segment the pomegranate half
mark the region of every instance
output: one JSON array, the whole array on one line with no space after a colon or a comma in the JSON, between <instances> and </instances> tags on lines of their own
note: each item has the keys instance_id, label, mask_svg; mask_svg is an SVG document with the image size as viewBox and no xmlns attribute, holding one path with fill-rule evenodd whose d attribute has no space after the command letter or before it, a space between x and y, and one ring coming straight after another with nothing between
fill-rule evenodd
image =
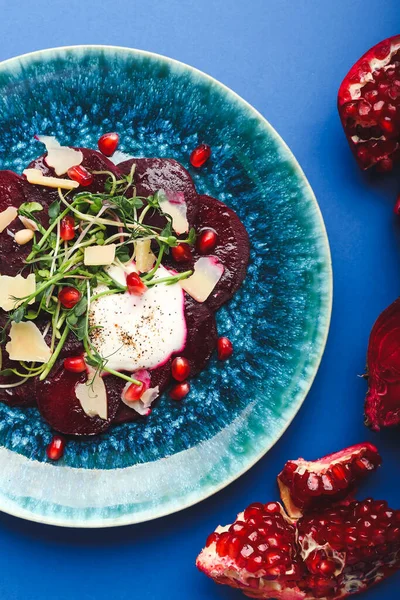
<instances>
[{"instance_id":1,"label":"pomegranate half","mask_svg":"<svg viewBox=\"0 0 400 600\"><path fill-rule=\"evenodd\" d=\"M400 155L400 35L396 35L381 42L364 54L352 67L342 82L338 94L338 108L341 120L347 139L360 167L365 170L377 164L379 170L387 171L392 169L394 160L398 159Z\"/></svg>"}]
</instances>

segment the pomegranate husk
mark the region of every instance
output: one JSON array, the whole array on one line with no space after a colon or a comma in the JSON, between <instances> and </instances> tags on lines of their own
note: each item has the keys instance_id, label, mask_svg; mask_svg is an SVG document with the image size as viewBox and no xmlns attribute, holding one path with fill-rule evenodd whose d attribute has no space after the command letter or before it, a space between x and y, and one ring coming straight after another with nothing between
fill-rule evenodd
<instances>
[{"instance_id":1,"label":"pomegranate husk","mask_svg":"<svg viewBox=\"0 0 400 600\"><path fill-rule=\"evenodd\" d=\"M365 422L372 430L379 431L381 427L397 426L400 422L400 299L398 299L380 314L373 327L370 336L367 355L368 390L365 402Z\"/></svg>"},{"instance_id":2,"label":"pomegranate husk","mask_svg":"<svg viewBox=\"0 0 400 600\"><path fill-rule=\"evenodd\" d=\"M313 461L307 461L301 458L297 460L287 462L277 479L282 500L289 515L293 518L300 518L304 512L327 506L346 499L354 490L359 482L370 472L376 469L382 462L378 450L374 445L367 442L355 445Z\"/></svg>"},{"instance_id":3,"label":"pomegranate husk","mask_svg":"<svg viewBox=\"0 0 400 600\"><path fill-rule=\"evenodd\" d=\"M376 165L380 170L385 171L391 170L394 161L400 157L400 35L396 35L381 42L366 52L352 67L342 82L338 94L338 108L341 120L347 139L359 165L363 169L367 169Z\"/></svg>"}]
</instances>

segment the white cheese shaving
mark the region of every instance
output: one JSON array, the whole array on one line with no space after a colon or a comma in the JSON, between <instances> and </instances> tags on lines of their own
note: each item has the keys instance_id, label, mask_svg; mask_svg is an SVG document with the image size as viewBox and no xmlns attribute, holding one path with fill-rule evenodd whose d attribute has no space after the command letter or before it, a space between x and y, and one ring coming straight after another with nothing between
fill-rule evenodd
<instances>
[{"instance_id":1,"label":"white cheese shaving","mask_svg":"<svg viewBox=\"0 0 400 600\"><path fill-rule=\"evenodd\" d=\"M151 250L151 240L146 239L135 241L135 259L137 270L141 273L146 273L151 270L156 260L155 256Z\"/></svg>"},{"instance_id":2,"label":"white cheese shaving","mask_svg":"<svg viewBox=\"0 0 400 600\"><path fill-rule=\"evenodd\" d=\"M48 362L51 356L51 351L44 339L42 334L36 325L31 321L16 323L12 320L9 335L11 341L7 343L6 350L11 360L45 363Z\"/></svg>"},{"instance_id":3,"label":"white cheese shaving","mask_svg":"<svg viewBox=\"0 0 400 600\"><path fill-rule=\"evenodd\" d=\"M19 306L24 300L17 301L13 298L22 298L30 295L35 292L36 287L35 274L30 274L26 279L22 277L23 276L19 274L15 276L10 276L0 275L0 307L5 311L9 311ZM36 299L32 299L28 304L33 304Z\"/></svg>"},{"instance_id":4,"label":"white cheese shaving","mask_svg":"<svg viewBox=\"0 0 400 600\"><path fill-rule=\"evenodd\" d=\"M133 401L129 401L125 399L125 394L128 389L132 384L129 381L125 386L122 392L121 397L122 402L131 409L135 410L138 414L146 416L150 413L150 406L159 395L159 385L153 388L149 388L144 392L139 400Z\"/></svg>"},{"instance_id":5,"label":"white cheese shaving","mask_svg":"<svg viewBox=\"0 0 400 600\"><path fill-rule=\"evenodd\" d=\"M19 218L22 223L26 228L31 230L34 231L38 231L38 227L35 221L27 217L20 215L19 214Z\"/></svg>"},{"instance_id":6,"label":"white cheese shaving","mask_svg":"<svg viewBox=\"0 0 400 600\"><path fill-rule=\"evenodd\" d=\"M188 278L179 282L181 286L192 298L201 303L207 299L214 289L221 277L224 271L224 267L215 256L200 257L194 265L194 273Z\"/></svg>"},{"instance_id":7,"label":"white cheese shaving","mask_svg":"<svg viewBox=\"0 0 400 600\"><path fill-rule=\"evenodd\" d=\"M47 165L55 170L56 175L60 176L67 173L68 169L81 164L83 160L83 155L81 151L65 146L61 146L54 136L42 136L40 135L35 137L46 146L47 154L45 161Z\"/></svg>"},{"instance_id":8,"label":"white cheese shaving","mask_svg":"<svg viewBox=\"0 0 400 600\"><path fill-rule=\"evenodd\" d=\"M10 206L5 209L5 210L0 212L0 233L4 231L11 223L13 221L17 218L18 212L16 208L12 206Z\"/></svg>"},{"instance_id":9,"label":"white cheese shaving","mask_svg":"<svg viewBox=\"0 0 400 600\"><path fill-rule=\"evenodd\" d=\"M84 265L90 266L111 265L115 258L116 244L108 244L106 245L95 245L85 248L84 253Z\"/></svg>"},{"instance_id":10,"label":"white cheese shaving","mask_svg":"<svg viewBox=\"0 0 400 600\"><path fill-rule=\"evenodd\" d=\"M189 228L187 217L187 206L182 192L173 192L165 191L159 200L159 205L163 213L169 215L172 219L172 226L175 232L179 235L188 232Z\"/></svg>"},{"instance_id":11,"label":"white cheese shaving","mask_svg":"<svg viewBox=\"0 0 400 600\"><path fill-rule=\"evenodd\" d=\"M90 366L88 366L88 380L84 383L78 383L75 387L75 393L85 413L90 417L98 416L104 420L108 420L108 408L106 387L102 378L97 370Z\"/></svg>"},{"instance_id":12,"label":"white cheese shaving","mask_svg":"<svg viewBox=\"0 0 400 600\"><path fill-rule=\"evenodd\" d=\"M42 172L38 169L31 168L23 170L23 175L25 175L29 183L54 188L66 189L68 190L75 189L79 187L79 183L75 181L69 179L65 179L53 177L44 176Z\"/></svg>"}]
</instances>

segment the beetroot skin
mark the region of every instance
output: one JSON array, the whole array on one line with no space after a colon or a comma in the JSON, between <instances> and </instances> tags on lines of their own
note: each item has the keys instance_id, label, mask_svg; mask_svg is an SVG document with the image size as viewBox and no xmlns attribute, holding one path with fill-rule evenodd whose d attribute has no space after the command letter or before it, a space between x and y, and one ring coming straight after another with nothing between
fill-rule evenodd
<instances>
[{"instance_id":1,"label":"beetroot skin","mask_svg":"<svg viewBox=\"0 0 400 600\"><path fill-rule=\"evenodd\" d=\"M367 356L368 391L365 403L365 419L368 426L377 431L382 427L398 425L400 421L400 298L393 303L377 318L370 335Z\"/></svg>"}]
</instances>

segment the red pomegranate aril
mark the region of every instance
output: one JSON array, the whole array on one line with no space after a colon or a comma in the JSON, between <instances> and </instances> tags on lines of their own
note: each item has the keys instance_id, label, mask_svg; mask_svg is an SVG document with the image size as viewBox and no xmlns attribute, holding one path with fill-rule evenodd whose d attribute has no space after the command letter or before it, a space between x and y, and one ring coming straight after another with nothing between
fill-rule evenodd
<instances>
[{"instance_id":1,"label":"red pomegranate aril","mask_svg":"<svg viewBox=\"0 0 400 600\"><path fill-rule=\"evenodd\" d=\"M58 299L63 307L69 309L73 308L80 300L82 296L81 292L74 287L66 286L61 289L58 295Z\"/></svg>"},{"instance_id":2,"label":"red pomegranate aril","mask_svg":"<svg viewBox=\"0 0 400 600\"><path fill-rule=\"evenodd\" d=\"M199 168L205 164L211 155L211 148L205 143L201 144L193 150L190 156L190 162L193 167Z\"/></svg>"},{"instance_id":3,"label":"red pomegranate aril","mask_svg":"<svg viewBox=\"0 0 400 600\"><path fill-rule=\"evenodd\" d=\"M66 443L64 438L55 434L52 439L49 445L47 446L46 451L47 455L50 460L57 461L63 456L65 448Z\"/></svg>"},{"instance_id":4,"label":"red pomegranate aril","mask_svg":"<svg viewBox=\"0 0 400 600\"><path fill-rule=\"evenodd\" d=\"M140 277L137 273L134 272L127 275L126 279L128 292L133 295L143 295L148 289L146 285L142 281Z\"/></svg>"},{"instance_id":5,"label":"red pomegranate aril","mask_svg":"<svg viewBox=\"0 0 400 600\"><path fill-rule=\"evenodd\" d=\"M208 254L214 250L216 246L217 240L217 233L212 229L205 229L200 232L197 238L196 246L199 253L204 255Z\"/></svg>"},{"instance_id":6,"label":"red pomegranate aril","mask_svg":"<svg viewBox=\"0 0 400 600\"><path fill-rule=\"evenodd\" d=\"M184 243L181 243L176 246L171 248L171 250L172 256L175 261L179 263L183 262L187 262L191 260L192 258L192 253L191 248L188 244Z\"/></svg>"},{"instance_id":7,"label":"red pomegranate aril","mask_svg":"<svg viewBox=\"0 0 400 600\"><path fill-rule=\"evenodd\" d=\"M263 566L263 559L261 555L256 555L251 557L250 557L248 561L247 562L246 568L248 572L254 573L260 570Z\"/></svg>"},{"instance_id":8,"label":"red pomegranate aril","mask_svg":"<svg viewBox=\"0 0 400 600\"><path fill-rule=\"evenodd\" d=\"M68 215L61 220L60 225L60 236L62 240L67 241L72 240L75 236L75 221L73 217Z\"/></svg>"},{"instance_id":9,"label":"red pomegranate aril","mask_svg":"<svg viewBox=\"0 0 400 600\"><path fill-rule=\"evenodd\" d=\"M139 401L144 392L146 387L144 382L140 382L140 384L138 384L132 383L125 392L124 397L129 402Z\"/></svg>"},{"instance_id":10,"label":"red pomegranate aril","mask_svg":"<svg viewBox=\"0 0 400 600\"><path fill-rule=\"evenodd\" d=\"M227 553L230 558L235 559L239 556L241 549L243 545L243 540L239 537L235 536L231 538L229 543L227 547Z\"/></svg>"},{"instance_id":11,"label":"red pomegranate aril","mask_svg":"<svg viewBox=\"0 0 400 600\"><path fill-rule=\"evenodd\" d=\"M109 132L111 133L106 133L101 136L98 141L98 147L101 153L108 157L112 156L116 150L118 146L119 140L119 135L114 132Z\"/></svg>"},{"instance_id":12,"label":"red pomegranate aril","mask_svg":"<svg viewBox=\"0 0 400 600\"><path fill-rule=\"evenodd\" d=\"M171 389L170 388L169 394L172 399L176 401L180 401L188 395L190 391L190 384L186 381L174 385Z\"/></svg>"},{"instance_id":13,"label":"red pomegranate aril","mask_svg":"<svg viewBox=\"0 0 400 600\"><path fill-rule=\"evenodd\" d=\"M220 337L217 342L217 349L218 359L222 361L224 361L228 359L232 356L233 352L233 346L230 340L226 337Z\"/></svg>"},{"instance_id":14,"label":"red pomegranate aril","mask_svg":"<svg viewBox=\"0 0 400 600\"><path fill-rule=\"evenodd\" d=\"M271 502L264 505L265 510L267 513L276 514L280 514L281 512L281 507L279 503L275 502Z\"/></svg>"},{"instance_id":15,"label":"red pomegranate aril","mask_svg":"<svg viewBox=\"0 0 400 600\"><path fill-rule=\"evenodd\" d=\"M219 536L215 531L208 536L206 543L206 547L210 546L213 543L218 541L219 537Z\"/></svg>"},{"instance_id":16,"label":"red pomegranate aril","mask_svg":"<svg viewBox=\"0 0 400 600\"><path fill-rule=\"evenodd\" d=\"M176 381L182 382L187 379L190 373L190 366L189 362L186 358L182 357L176 357L173 361L171 366L171 370L172 376Z\"/></svg>"},{"instance_id":17,"label":"red pomegranate aril","mask_svg":"<svg viewBox=\"0 0 400 600\"><path fill-rule=\"evenodd\" d=\"M64 359L64 368L69 371L77 373L80 373L86 371L87 367L86 363L83 357L84 356L77 356L73 357L68 357Z\"/></svg>"},{"instance_id":18,"label":"red pomegranate aril","mask_svg":"<svg viewBox=\"0 0 400 600\"><path fill-rule=\"evenodd\" d=\"M86 169L80 165L69 168L67 172L69 178L73 180L78 182L81 186L85 187L91 185L94 180L94 176Z\"/></svg>"}]
</instances>

